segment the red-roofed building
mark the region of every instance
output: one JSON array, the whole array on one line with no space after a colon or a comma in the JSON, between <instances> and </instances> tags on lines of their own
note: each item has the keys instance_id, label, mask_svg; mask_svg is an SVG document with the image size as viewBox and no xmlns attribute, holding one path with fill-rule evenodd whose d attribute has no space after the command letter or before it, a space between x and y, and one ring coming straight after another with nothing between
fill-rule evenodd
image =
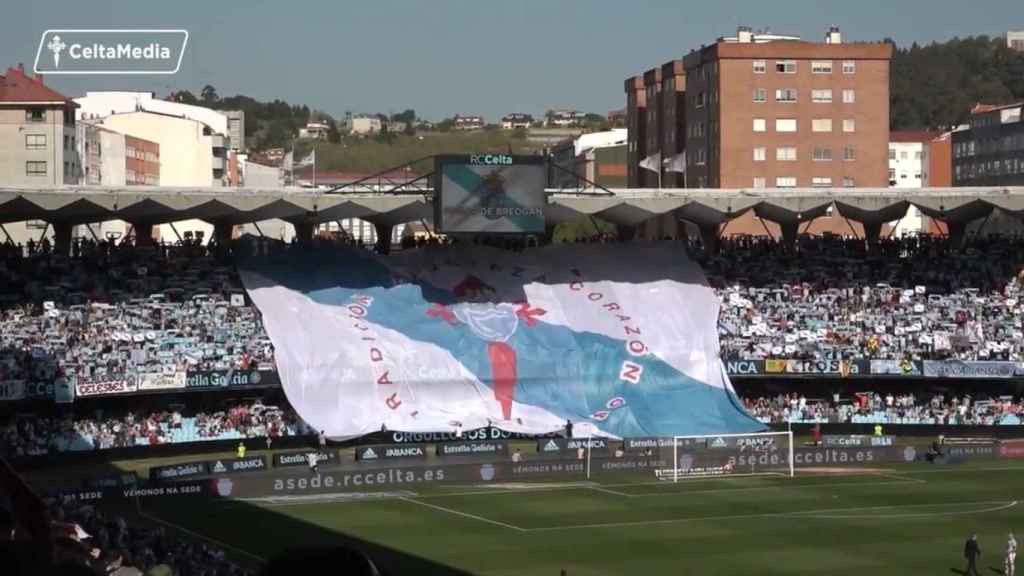
<instances>
[{"instance_id":1,"label":"red-roofed building","mask_svg":"<svg viewBox=\"0 0 1024 576\"><path fill-rule=\"evenodd\" d=\"M0 184L7 186L56 186L78 183L80 164L76 150L75 103L44 84L42 76L32 77L20 66L7 69L0 77ZM54 237L55 227L41 221L30 221L0 225L0 243L11 242L24 245L31 239L38 242L45 236ZM70 226L65 226L56 231L62 240L70 241Z\"/></svg>"},{"instance_id":2,"label":"red-roofed building","mask_svg":"<svg viewBox=\"0 0 1024 576\"><path fill-rule=\"evenodd\" d=\"M42 76L30 77L20 65L16 68L9 68L0 78L0 181L5 185L57 185L77 183L79 170L75 144L75 103L63 95L44 85Z\"/></svg>"}]
</instances>

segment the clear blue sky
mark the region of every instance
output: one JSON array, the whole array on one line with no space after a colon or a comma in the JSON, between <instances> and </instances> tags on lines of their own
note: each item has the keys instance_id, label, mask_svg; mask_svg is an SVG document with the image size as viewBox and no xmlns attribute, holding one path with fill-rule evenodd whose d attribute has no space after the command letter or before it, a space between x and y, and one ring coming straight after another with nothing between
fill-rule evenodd
<instances>
[{"instance_id":1,"label":"clear blue sky","mask_svg":"<svg viewBox=\"0 0 1024 576\"><path fill-rule=\"evenodd\" d=\"M129 89L165 93L182 87L197 92L204 84L213 84L221 95L241 93L263 100L278 98L341 116L345 111L390 113L413 107L421 117L437 120L458 112L482 114L491 121L512 110L538 114L549 108L569 107L600 113L624 106L623 79L685 53L745 25L820 40L829 24L838 24L847 40L875 40L890 36L902 45L977 34L1000 35L1008 28L1024 29L1021 0L774 0L721 0L697 3L686 0L318 0L173 0L169 2L97 0L9 0L0 19L0 68L23 61L30 68L41 33L48 28L186 28L192 37L180 72L174 76L52 78L47 81L71 97L92 89Z\"/></svg>"}]
</instances>

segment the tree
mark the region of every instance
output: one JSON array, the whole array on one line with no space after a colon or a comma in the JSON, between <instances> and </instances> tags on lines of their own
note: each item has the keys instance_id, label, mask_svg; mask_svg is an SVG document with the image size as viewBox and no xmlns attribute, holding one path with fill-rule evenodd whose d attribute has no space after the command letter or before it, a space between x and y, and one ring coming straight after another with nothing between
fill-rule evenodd
<instances>
[{"instance_id":1,"label":"tree","mask_svg":"<svg viewBox=\"0 0 1024 576\"><path fill-rule=\"evenodd\" d=\"M969 120L971 106L978 102L1001 104L1024 100L1024 53L1014 51L1006 47L1004 38L979 37L953 38L947 42L921 46L916 43L907 48L894 48L890 77L890 124L892 129L949 129Z\"/></svg>"},{"instance_id":2,"label":"tree","mask_svg":"<svg viewBox=\"0 0 1024 576\"><path fill-rule=\"evenodd\" d=\"M393 121L400 122L404 122L410 125L414 123L416 119L416 115L414 109L407 109L402 112L396 114L392 114L391 119Z\"/></svg>"},{"instance_id":3,"label":"tree","mask_svg":"<svg viewBox=\"0 0 1024 576\"><path fill-rule=\"evenodd\" d=\"M337 127L336 121L328 115L327 122L329 126L329 129L327 138L328 142L335 143L335 144L340 143L341 137L340 133Z\"/></svg>"},{"instance_id":4,"label":"tree","mask_svg":"<svg viewBox=\"0 0 1024 576\"><path fill-rule=\"evenodd\" d=\"M176 92L172 92L169 99L172 101L185 104L194 105L199 104L199 100L188 90L183 90Z\"/></svg>"},{"instance_id":5,"label":"tree","mask_svg":"<svg viewBox=\"0 0 1024 576\"><path fill-rule=\"evenodd\" d=\"M203 102L208 104L213 103L219 101L219 97L215 88L211 85L207 84L203 88L201 92L201 98Z\"/></svg>"},{"instance_id":6,"label":"tree","mask_svg":"<svg viewBox=\"0 0 1024 576\"><path fill-rule=\"evenodd\" d=\"M435 129L440 132L449 132L453 128L454 124L454 120L450 118L446 118L435 125Z\"/></svg>"}]
</instances>

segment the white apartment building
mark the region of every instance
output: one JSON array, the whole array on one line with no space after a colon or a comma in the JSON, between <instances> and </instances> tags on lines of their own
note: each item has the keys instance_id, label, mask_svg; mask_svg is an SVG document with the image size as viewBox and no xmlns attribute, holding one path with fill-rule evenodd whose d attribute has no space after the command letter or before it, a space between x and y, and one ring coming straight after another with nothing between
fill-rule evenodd
<instances>
[{"instance_id":1,"label":"white apartment building","mask_svg":"<svg viewBox=\"0 0 1024 576\"><path fill-rule=\"evenodd\" d=\"M924 188L929 186L929 173L928 175L930 142L939 137L940 133L921 131L895 131L890 133L890 141L888 147L889 187L894 188ZM927 221L916 207L910 206L906 214L900 221L891 224L896 225L893 234L898 236L926 231Z\"/></svg>"},{"instance_id":2,"label":"white apartment building","mask_svg":"<svg viewBox=\"0 0 1024 576\"><path fill-rule=\"evenodd\" d=\"M346 120L350 134L363 135L376 134L381 132L383 127L381 120L375 117L353 117Z\"/></svg>"},{"instance_id":3,"label":"white apartment building","mask_svg":"<svg viewBox=\"0 0 1024 576\"><path fill-rule=\"evenodd\" d=\"M152 141L159 144L161 152L159 177L160 185L170 187L207 187L224 185L226 180L223 175L227 169L226 136L214 133L208 126L197 120L147 111L114 114L100 120L98 124L119 133ZM185 232L202 233L205 238L211 238L213 231L213 225L197 219L161 225L159 230L160 238L172 242L177 241Z\"/></svg>"},{"instance_id":4,"label":"white apartment building","mask_svg":"<svg viewBox=\"0 0 1024 576\"><path fill-rule=\"evenodd\" d=\"M1019 51L1024 51L1024 31L1007 31L1006 37L1007 47Z\"/></svg>"}]
</instances>

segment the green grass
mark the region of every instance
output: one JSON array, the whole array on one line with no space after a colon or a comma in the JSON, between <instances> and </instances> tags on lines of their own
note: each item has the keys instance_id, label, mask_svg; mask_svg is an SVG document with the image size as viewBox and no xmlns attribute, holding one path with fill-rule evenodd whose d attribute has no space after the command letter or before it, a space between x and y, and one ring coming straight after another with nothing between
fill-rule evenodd
<instances>
[{"instance_id":1,"label":"green grass","mask_svg":"<svg viewBox=\"0 0 1024 576\"><path fill-rule=\"evenodd\" d=\"M475 486L432 486L404 499L280 505L233 502L189 506L145 504L147 515L231 547L234 558L253 565L291 548L353 541L367 550L389 574L558 575L563 568L572 576L644 574L833 574L947 574L960 569L963 540L976 530L984 552L982 571L1001 567L1007 532L1024 530L1024 486L1024 464L993 461L959 466L902 465L839 475L799 475L794 479L779 477L737 477L655 483L647 477L615 477L590 485L550 485L529 489L498 489Z\"/></svg>"}]
</instances>

